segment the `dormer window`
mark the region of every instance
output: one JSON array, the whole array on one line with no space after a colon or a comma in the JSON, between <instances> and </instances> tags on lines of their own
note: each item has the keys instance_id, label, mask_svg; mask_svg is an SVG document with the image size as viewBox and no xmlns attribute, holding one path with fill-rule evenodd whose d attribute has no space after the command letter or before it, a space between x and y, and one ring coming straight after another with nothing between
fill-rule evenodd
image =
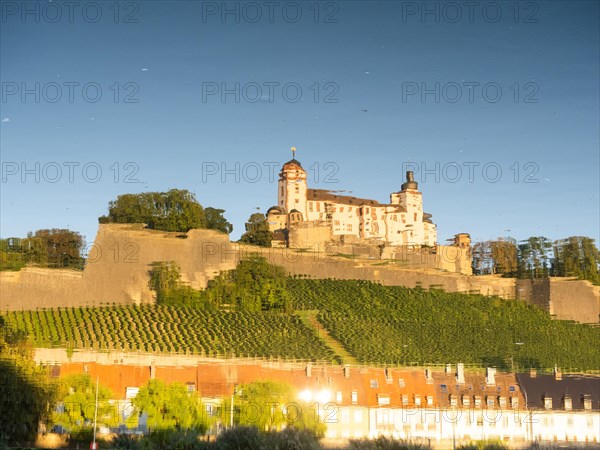
<instances>
[{"instance_id":1,"label":"dormer window","mask_svg":"<svg viewBox=\"0 0 600 450\"><path fill-rule=\"evenodd\" d=\"M571 411L572 409L572 400L570 396L569 395L565 395L563 399L563 405L565 410L567 411Z\"/></svg>"},{"instance_id":2,"label":"dormer window","mask_svg":"<svg viewBox=\"0 0 600 450\"><path fill-rule=\"evenodd\" d=\"M552 401L552 397L545 395L544 394L543 400L545 409L552 409L553 404Z\"/></svg>"}]
</instances>

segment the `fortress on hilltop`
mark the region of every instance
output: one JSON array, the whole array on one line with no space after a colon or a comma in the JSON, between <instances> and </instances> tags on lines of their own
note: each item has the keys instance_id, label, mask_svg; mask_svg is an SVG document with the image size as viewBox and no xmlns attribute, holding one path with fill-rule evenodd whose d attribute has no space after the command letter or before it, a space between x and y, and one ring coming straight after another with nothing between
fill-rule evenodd
<instances>
[{"instance_id":1,"label":"fortress on hilltop","mask_svg":"<svg viewBox=\"0 0 600 450\"><path fill-rule=\"evenodd\" d=\"M295 148L292 148L293 158L284 164L279 175L278 188L278 203L267 211L267 217L270 229L274 234L275 246L302 246L308 244L322 242L337 242L341 244L357 242L387 246L406 246L412 248L435 247L437 239L437 229L431 218L431 214L423 212L423 200L412 172L406 172L406 182L402 184L400 191L391 193L389 203L381 203L375 200L339 195L327 190L308 188L306 172L299 161L295 159ZM463 234L463 238L469 235Z\"/></svg>"}]
</instances>

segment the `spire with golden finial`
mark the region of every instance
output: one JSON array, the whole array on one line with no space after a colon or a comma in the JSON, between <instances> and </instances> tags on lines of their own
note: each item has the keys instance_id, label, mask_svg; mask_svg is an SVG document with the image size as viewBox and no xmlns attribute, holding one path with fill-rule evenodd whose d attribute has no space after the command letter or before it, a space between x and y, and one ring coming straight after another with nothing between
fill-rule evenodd
<instances>
[{"instance_id":1,"label":"spire with golden finial","mask_svg":"<svg viewBox=\"0 0 600 450\"><path fill-rule=\"evenodd\" d=\"M294 147L291 147L292 155L292 159L296 160L295 159L295 157L296 147L292 146Z\"/></svg>"}]
</instances>

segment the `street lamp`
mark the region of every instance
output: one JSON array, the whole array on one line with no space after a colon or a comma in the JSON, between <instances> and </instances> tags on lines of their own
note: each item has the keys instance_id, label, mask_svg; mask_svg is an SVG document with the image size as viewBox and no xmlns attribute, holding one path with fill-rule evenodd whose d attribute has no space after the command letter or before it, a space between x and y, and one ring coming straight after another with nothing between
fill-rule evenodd
<instances>
[{"instance_id":1,"label":"street lamp","mask_svg":"<svg viewBox=\"0 0 600 450\"><path fill-rule=\"evenodd\" d=\"M230 429L232 429L234 424L234 396L237 392L237 384L234 384L232 393L231 397L230 412Z\"/></svg>"}]
</instances>

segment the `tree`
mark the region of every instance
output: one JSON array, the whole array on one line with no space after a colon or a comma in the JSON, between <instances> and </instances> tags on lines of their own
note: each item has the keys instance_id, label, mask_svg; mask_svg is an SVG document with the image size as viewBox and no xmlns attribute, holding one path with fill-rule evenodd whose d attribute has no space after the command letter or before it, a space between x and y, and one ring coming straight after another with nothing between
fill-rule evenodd
<instances>
[{"instance_id":1,"label":"tree","mask_svg":"<svg viewBox=\"0 0 600 450\"><path fill-rule=\"evenodd\" d=\"M307 429L319 434L324 433L325 427L314 409L310 408L308 404L304 404L298 400L293 388L288 384L270 381L259 381L240 386L234 392L234 423L243 427L255 427L261 431L274 431L289 427L299 429ZM227 422L229 412L231 408L231 399L226 399L222 409L223 421Z\"/></svg>"},{"instance_id":2,"label":"tree","mask_svg":"<svg viewBox=\"0 0 600 450\"><path fill-rule=\"evenodd\" d=\"M178 265L174 261L166 262L161 261L151 263L152 268L149 272L149 282L148 287L157 293L157 303L164 303L170 292L171 291L178 287L180 278L180 270Z\"/></svg>"},{"instance_id":3,"label":"tree","mask_svg":"<svg viewBox=\"0 0 600 450\"><path fill-rule=\"evenodd\" d=\"M95 414L96 392L96 380L91 378L88 374L80 374L68 376L60 380L58 393L59 403L59 412L56 413L53 419L54 423L62 425L72 432L76 432L81 431L92 426ZM118 417L115 413L114 407L107 402L113 398L113 394L106 386L98 385L98 419L100 423L110 426L118 425Z\"/></svg>"},{"instance_id":4,"label":"tree","mask_svg":"<svg viewBox=\"0 0 600 450\"><path fill-rule=\"evenodd\" d=\"M205 224L204 210L197 201L193 193L186 190L173 189L166 192L155 192L135 194L126 194L118 196L116 201L109 202L109 215L98 218L100 223L145 223L149 228L158 230L178 232L186 232L194 228L204 228Z\"/></svg>"},{"instance_id":5,"label":"tree","mask_svg":"<svg viewBox=\"0 0 600 450\"><path fill-rule=\"evenodd\" d=\"M241 242L264 247L271 247L271 243L273 238L273 233L269 230L269 226L266 217L260 213L253 213L245 225L246 232L241 237Z\"/></svg>"},{"instance_id":6,"label":"tree","mask_svg":"<svg viewBox=\"0 0 600 450\"><path fill-rule=\"evenodd\" d=\"M191 429L203 432L208 428L208 421L197 392L188 392L186 386L180 383L173 383L168 385L161 380L153 379L148 382L146 386L142 387L132 402L140 414L145 413L148 417L148 425L154 430L162 430L170 428Z\"/></svg>"},{"instance_id":7,"label":"tree","mask_svg":"<svg viewBox=\"0 0 600 450\"><path fill-rule=\"evenodd\" d=\"M1 315L0 318L0 443L5 442L13 446L27 446L34 443L40 422L45 422L49 419L48 406L53 402L55 390L46 371L36 366L32 358L33 352L26 340L26 333L9 326Z\"/></svg>"},{"instance_id":8,"label":"tree","mask_svg":"<svg viewBox=\"0 0 600 450\"><path fill-rule=\"evenodd\" d=\"M283 267L270 264L265 258L258 255L250 255L249 257L240 261L235 269L221 273L219 276L209 282L205 294L208 302L216 306L224 304L233 304L238 311L250 311L254 312L270 310L282 310L287 312L291 311L291 297L286 287L287 273Z\"/></svg>"},{"instance_id":9,"label":"tree","mask_svg":"<svg viewBox=\"0 0 600 450\"><path fill-rule=\"evenodd\" d=\"M493 261L491 245L491 241L485 241L483 242L478 242L472 245L472 266L474 274L479 275L489 274L493 273Z\"/></svg>"},{"instance_id":10,"label":"tree","mask_svg":"<svg viewBox=\"0 0 600 450\"><path fill-rule=\"evenodd\" d=\"M207 309L211 307L202 291L194 289L190 286L182 283L180 278L181 276L179 266L173 261L168 262L154 262L151 264L152 268L149 272L149 289L156 291L156 299L158 304L178 306L189 306L202 307Z\"/></svg>"},{"instance_id":11,"label":"tree","mask_svg":"<svg viewBox=\"0 0 600 450\"><path fill-rule=\"evenodd\" d=\"M77 232L66 229L41 229L34 232L29 232L26 238L10 238L0 240L1 270L18 270L28 264L35 264L42 267L83 269L84 259L82 252L84 245L83 237Z\"/></svg>"},{"instance_id":12,"label":"tree","mask_svg":"<svg viewBox=\"0 0 600 450\"><path fill-rule=\"evenodd\" d=\"M517 278L538 278L547 277L549 274L552 246L552 242L544 236L538 237L531 237L521 242L518 246Z\"/></svg>"},{"instance_id":13,"label":"tree","mask_svg":"<svg viewBox=\"0 0 600 450\"><path fill-rule=\"evenodd\" d=\"M214 229L228 234L233 231L233 225L226 220L223 214L224 214L225 210L208 207L204 209L205 217L206 229Z\"/></svg>"},{"instance_id":14,"label":"tree","mask_svg":"<svg viewBox=\"0 0 600 450\"><path fill-rule=\"evenodd\" d=\"M518 262L517 257L517 248L516 241L510 237L506 239L500 239L490 242L491 257L493 262L493 273L497 273L507 277L516 276Z\"/></svg>"},{"instance_id":15,"label":"tree","mask_svg":"<svg viewBox=\"0 0 600 450\"><path fill-rule=\"evenodd\" d=\"M569 276L587 280L595 284L600 284L599 266L600 262L600 254L593 240L588 237L572 236L568 238L554 242L553 248L554 256L552 263L552 274L555 276Z\"/></svg>"}]
</instances>

